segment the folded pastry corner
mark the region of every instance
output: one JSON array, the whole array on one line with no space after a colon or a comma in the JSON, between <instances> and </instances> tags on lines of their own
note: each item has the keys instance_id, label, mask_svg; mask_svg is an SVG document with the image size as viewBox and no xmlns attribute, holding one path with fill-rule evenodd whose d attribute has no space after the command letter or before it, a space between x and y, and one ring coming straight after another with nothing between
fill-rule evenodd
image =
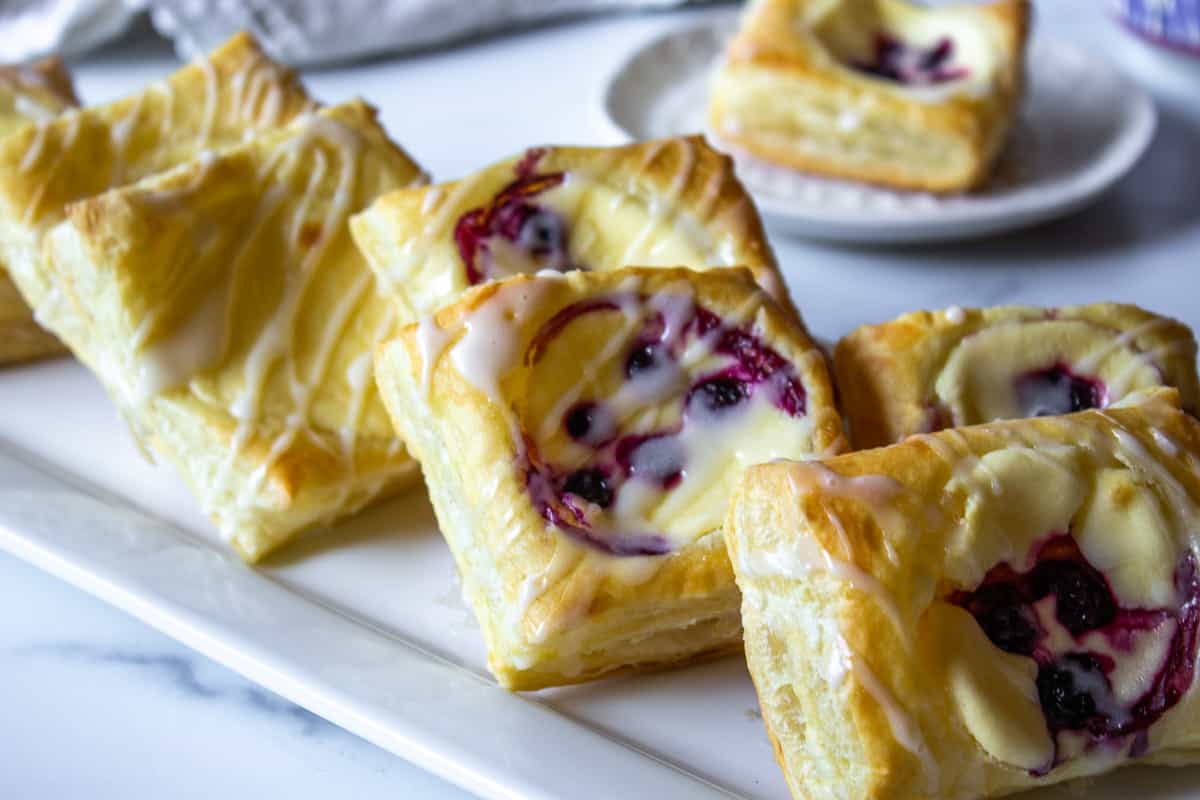
<instances>
[{"instance_id":1,"label":"folded pastry corner","mask_svg":"<svg viewBox=\"0 0 1200 800\"><path fill-rule=\"evenodd\" d=\"M749 268L763 287L796 316L753 202L736 177L730 159L708 146L702 137L683 137L614 147L536 147L453 182L391 193L351 221L354 237L384 285L392 291L410 322L432 313L478 283L524 273L571 270L608 271L630 264L672 267L682 263L698 268L741 266Z\"/></svg>"},{"instance_id":2,"label":"folded pastry corner","mask_svg":"<svg viewBox=\"0 0 1200 800\"><path fill-rule=\"evenodd\" d=\"M1107 406L1138 390L1164 385L1179 388L1184 407L1193 413L1200 409L1200 386L1196 371L1197 344L1190 329L1181 323L1127 304L1101 303L1054 308L1015 306L911 312L884 324L861 326L837 343L833 367L854 446L862 448L890 444L909 435L1003 419L1060 414Z\"/></svg>"},{"instance_id":3,"label":"folded pastry corner","mask_svg":"<svg viewBox=\"0 0 1200 800\"><path fill-rule=\"evenodd\" d=\"M906 189L951 192L973 189L985 182L1014 122L1022 92L1025 44L1030 14L1029 0L995 0L989 4L963 3L930 8L905 0L758 0L749 6L713 80L709 111L710 125L721 141L771 162L807 171Z\"/></svg>"},{"instance_id":4,"label":"folded pastry corner","mask_svg":"<svg viewBox=\"0 0 1200 800\"><path fill-rule=\"evenodd\" d=\"M991 797L1105 772L1124 764L1193 763L1200 695L1194 688L1200 596L1194 525L1200 500L1200 423L1177 406L1177 392L1163 389L1135 403L1063 416L1008 421L911 437L900 444L817 461L752 466L735 492L725 532L743 604L746 654L765 720L793 795L814 800Z\"/></svg>"},{"instance_id":5,"label":"folded pastry corner","mask_svg":"<svg viewBox=\"0 0 1200 800\"><path fill-rule=\"evenodd\" d=\"M7 268L14 283L43 323L56 330L67 322L57 318L59 295L40 261L43 236L62 219L66 205L188 162L203 153L241 144L258 133L280 127L315 107L292 72L268 58L250 35L242 33L234 37L217 50L131 96L108 104L71 111L20 129L0 142L0 262Z\"/></svg>"},{"instance_id":6,"label":"folded pastry corner","mask_svg":"<svg viewBox=\"0 0 1200 800\"><path fill-rule=\"evenodd\" d=\"M403 485L417 470L389 423L372 378L374 344L394 334L396 316L350 238L347 218L384 192L425 179L419 168L385 136L371 107L356 101L294 119L293 123L216 154L206 153L169 171L74 204L48 236L41 280L58 291L55 330L100 378L136 432L152 450L177 467L206 510L245 559L257 559L302 529L334 520Z\"/></svg>"},{"instance_id":7,"label":"folded pastry corner","mask_svg":"<svg viewBox=\"0 0 1200 800\"><path fill-rule=\"evenodd\" d=\"M631 268L606 272L542 273L487 283L378 349L376 375L386 406L423 470L439 523L459 565L464 593L484 629L491 671L507 689L529 689L588 680L616 671L677 664L739 647L738 601L720 531L730 486L746 465L773 458L835 451L841 445L840 422L822 355L790 316L756 285L749 271Z\"/></svg>"},{"instance_id":8,"label":"folded pastry corner","mask_svg":"<svg viewBox=\"0 0 1200 800\"><path fill-rule=\"evenodd\" d=\"M70 75L62 61L56 58L50 58L27 65L0 66L0 139L30 124L47 122L70 108L79 106ZM62 354L65 350L60 342L37 323L32 312L9 277L2 261L0 261L0 365L25 361Z\"/></svg>"}]
</instances>

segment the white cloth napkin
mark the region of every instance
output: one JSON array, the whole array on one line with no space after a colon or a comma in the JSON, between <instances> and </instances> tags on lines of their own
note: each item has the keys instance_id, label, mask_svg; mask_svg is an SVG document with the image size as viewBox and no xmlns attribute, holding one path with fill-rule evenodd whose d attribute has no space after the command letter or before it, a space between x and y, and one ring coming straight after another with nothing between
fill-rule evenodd
<instances>
[{"instance_id":1,"label":"white cloth napkin","mask_svg":"<svg viewBox=\"0 0 1200 800\"><path fill-rule=\"evenodd\" d=\"M434 46L503 29L608 10L667 8L696 0L0 0L0 61L20 61L51 52L78 54L118 36L137 13L148 12L157 30L174 41L181 56L189 58L212 48L237 31L245 29L255 34L275 57L293 64L328 63Z\"/></svg>"}]
</instances>

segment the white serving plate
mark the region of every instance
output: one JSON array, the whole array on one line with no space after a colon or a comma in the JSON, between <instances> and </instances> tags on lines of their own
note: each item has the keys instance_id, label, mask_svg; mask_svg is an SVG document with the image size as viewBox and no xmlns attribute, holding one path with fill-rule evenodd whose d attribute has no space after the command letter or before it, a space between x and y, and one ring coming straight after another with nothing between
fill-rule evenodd
<instances>
[{"instance_id":1,"label":"white serving plate","mask_svg":"<svg viewBox=\"0 0 1200 800\"><path fill-rule=\"evenodd\" d=\"M859 183L821 178L767 164L743 153L733 152L740 177L754 197L768 224L777 230L809 238L856 243L912 243L957 240L995 234L1062 217L1090 203L1134 166L1153 138L1158 114L1149 95L1100 59L1064 42L1034 38L1029 51L1027 96L1017 126L990 185L978 193L941 197L926 193L894 191ZM647 139L706 131L705 112L710 74L736 24L736 15L719 15L697 26L664 34L635 50L611 77L601 101L606 123L617 138Z\"/></svg>"},{"instance_id":2,"label":"white serving plate","mask_svg":"<svg viewBox=\"0 0 1200 800\"><path fill-rule=\"evenodd\" d=\"M461 601L452 565L421 489L375 508L330 531L310 537L261 570L249 569L225 549L173 472L144 462L96 381L80 366L67 360L0 372L0 547L106 600L298 704L482 796L492 798L667 798L750 797L784 800L788 796L760 721L753 689L739 658L729 658L699 667L518 696L498 688L486 674L479 632ZM1089 790L1095 800L1128 799L1135 786L1141 800L1197 798L1200 770L1127 770ZM1047 800L1077 797L1070 788L1029 795Z\"/></svg>"}]
</instances>

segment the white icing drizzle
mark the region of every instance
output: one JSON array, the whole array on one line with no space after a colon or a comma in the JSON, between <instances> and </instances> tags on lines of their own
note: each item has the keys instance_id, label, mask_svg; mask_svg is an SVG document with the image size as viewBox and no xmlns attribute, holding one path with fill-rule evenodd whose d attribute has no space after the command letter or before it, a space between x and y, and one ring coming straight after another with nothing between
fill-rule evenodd
<instances>
[{"instance_id":1,"label":"white icing drizzle","mask_svg":"<svg viewBox=\"0 0 1200 800\"><path fill-rule=\"evenodd\" d=\"M215 67L210 59L206 56L201 56L194 63L203 73L205 88L205 106L203 123L196 134L201 141L208 141L211 137L218 111L219 91L219 77Z\"/></svg>"},{"instance_id":2,"label":"white icing drizzle","mask_svg":"<svg viewBox=\"0 0 1200 800\"><path fill-rule=\"evenodd\" d=\"M884 684L859 655L850 652L849 661L851 669L859 684L869 693L879 706L888 722L895 740L919 760L929 782L931 794L936 793L940 780L941 771L916 721L896 699L888 687Z\"/></svg>"},{"instance_id":3,"label":"white icing drizzle","mask_svg":"<svg viewBox=\"0 0 1200 800\"><path fill-rule=\"evenodd\" d=\"M1153 483L1170 496L1177 519L1188 520L1194 516L1191 510L1195 504L1190 494L1174 475L1155 458L1136 436L1117 420L1106 412L1099 412L1112 426L1111 432L1122 450L1136 458L1119 459L1130 469L1148 474ZM1120 458L1119 450L1116 457ZM1188 534L1193 537L1197 534Z\"/></svg>"},{"instance_id":4,"label":"white icing drizzle","mask_svg":"<svg viewBox=\"0 0 1200 800\"><path fill-rule=\"evenodd\" d=\"M449 336L446 330L440 327L433 315L427 315L419 321L416 333L416 338L422 361L422 394L428 398L431 388L431 380L433 367L444 351L449 341Z\"/></svg>"},{"instance_id":5,"label":"white icing drizzle","mask_svg":"<svg viewBox=\"0 0 1200 800\"><path fill-rule=\"evenodd\" d=\"M300 153L307 153L316 140L333 146L337 154L337 183L321 223L322 237L299 258L294 271L286 276L282 296L252 345L242 367L243 388L227 409L237 423L230 447L203 501L208 510L236 487L236 506L240 509L251 507L276 461L300 438L329 449L311 430L311 405L318 387L325 382L340 335L373 286L373 278L365 270L343 294L331 312L324 316L319 338L305 374L300 374L298 363L290 360L294 331L311 280L328 247L356 205L363 140L355 130L328 116L310 116L301 121L298 135L276 149L255 180L269 188L261 194L254 224L227 270L227 286L233 286L245 264L249 246L284 199L283 187L271 177L280 162L291 157L299 164ZM265 458L241 487L230 486L234 465L253 435L261 431L262 398L269 377L284 360L291 408L280 431L275 434ZM352 361L344 375L350 394L343 423L337 432L346 473L339 487L342 501L348 497L354 477L356 429L372 386L370 352ZM323 198L322 186L332 167L324 150L311 150L311 163L304 163L309 178L302 199L295 205L287 230L289 242L296 242L310 216L310 209ZM381 321L375 337L381 341L396 323L390 311ZM221 532L230 537L236 530L239 519L224 517ZM400 453L400 444L393 441L393 453ZM175 373L173 381L184 377Z\"/></svg>"},{"instance_id":6,"label":"white icing drizzle","mask_svg":"<svg viewBox=\"0 0 1200 800\"><path fill-rule=\"evenodd\" d=\"M551 587L555 585L580 563L583 557L578 547L560 538L556 543L554 553L549 563L541 570L529 575L523 580L515 602L509 609L510 625L520 626L532 605ZM545 641L551 631L544 621L530 634L530 641L537 643Z\"/></svg>"},{"instance_id":7,"label":"white icing drizzle","mask_svg":"<svg viewBox=\"0 0 1200 800\"><path fill-rule=\"evenodd\" d=\"M794 579L805 576L814 571L824 571L869 596L890 621L905 648L911 647L911 634L900 609L891 594L878 579L854 563L853 547L840 518L829 507L822 507L824 514L837 534L845 556L837 557L810 535L800 533L775 547L740 551L740 558L743 570L748 573L760 576L776 575ZM812 488L812 484L796 479L793 471L791 481L794 494L798 498ZM877 502L874 495L869 507Z\"/></svg>"},{"instance_id":8,"label":"white icing drizzle","mask_svg":"<svg viewBox=\"0 0 1200 800\"><path fill-rule=\"evenodd\" d=\"M454 220L451 219L483 180L486 172L478 172L460 179L447 194L444 186L432 187L430 193L423 200L421 211L423 216L429 217L419 237L413 237L402 244L401 255L411 255L419 243L453 228Z\"/></svg>"},{"instance_id":9,"label":"white icing drizzle","mask_svg":"<svg viewBox=\"0 0 1200 800\"><path fill-rule=\"evenodd\" d=\"M901 641L907 649L911 647L911 636L899 607L892 595L876 577L854 564L852 546L841 521L830 509L824 508L825 513L838 535L847 555L846 559L839 559L832 556L827 549L821 548L826 562L825 567L831 574L872 598L893 625Z\"/></svg>"},{"instance_id":10,"label":"white icing drizzle","mask_svg":"<svg viewBox=\"0 0 1200 800\"><path fill-rule=\"evenodd\" d=\"M444 193L443 189L438 186L428 187L421 202L420 213L423 216L428 215L442 200Z\"/></svg>"},{"instance_id":11,"label":"white icing drizzle","mask_svg":"<svg viewBox=\"0 0 1200 800\"><path fill-rule=\"evenodd\" d=\"M976 472L982 473L987 476L988 481L986 487L994 496L1000 496L1004 490L998 475L984 460L975 455L965 435L959 429L950 429L933 434L922 434L915 437L926 444L933 450L948 464L954 465L952 480L971 488Z\"/></svg>"},{"instance_id":12,"label":"white icing drizzle","mask_svg":"<svg viewBox=\"0 0 1200 800\"><path fill-rule=\"evenodd\" d=\"M1145 366L1152 367L1161 374L1165 367L1157 362L1157 358L1169 355L1176 351L1184 351L1191 346L1190 342L1180 339L1176 339L1146 351L1138 351L1138 357L1127 364L1115 375L1109 378L1106 382L1113 396L1118 398L1127 395L1129 390L1129 382L1137 370Z\"/></svg>"},{"instance_id":13,"label":"white icing drizzle","mask_svg":"<svg viewBox=\"0 0 1200 800\"><path fill-rule=\"evenodd\" d=\"M145 91L158 93L163 99L162 119L159 128L158 137L168 137L174 123L175 95L169 83L165 80L160 79L149 84Z\"/></svg>"},{"instance_id":14,"label":"white icing drizzle","mask_svg":"<svg viewBox=\"0 0 1200 800\"><path fill-rule=\"evenodd\" d=\"M501 378L514 366L520 354L521 342L515 331L538 307L545 291L545 283L541 280L530 280L503 286L463 320L464 333L451 351L451 358L457 370L464 378L488 397L491 402L499 406L504 404L500 389Z\"/></svg>"},{"instance_id":15,"label":"white icing drizzle","mask_svg":"<svg viewBox=\"0 0 1200 800\"><path fill-rule=\"evenodd\" d=\"M34 127L35 132L18 166L18 171L23 174L27 173L36 166L44 149L50 126L49 122L43 122Z\"/></svg>"},{"instance_id":16,"label":"white icing drizzle","mask_svg":"<svg viewBox=\"0 0 1200 800\"><path fill-rule=\"evenodd\" d=\"M135 405L142 405L152 397L187 383L193 375L214 364L223 353L226 342L226 311L228 303L229 283L221 283L210 291L204 299L198 303L188 318L167 337L141 350L136 360L137 376L130 398ZM148 324L156 318L152 315L146 318L134 335L135 347L145 337Z\"/></svg>"},{"instance_id":17,"label":"white icing drizzle","mask_svg":"<svg viewBox=\"0 0 1200 800\"><path fill-rule=\"evenodd\" d=\"M31 197L23 215L22 222L26 225L33 225L35 218L35 214L50 183L50 179L57 171L64 161L63 154L73 146L81 128L81 114L77 111L72 111L64 114L61 119L65 120L63 137L58 146L58 153L55 159L53 167L47 171L47 179L41 182ZM44 227L48 220L43 220L39 227ZM29 168L38 162L36 158Z\"/></svg>"},{"instance_id":18,"label":"white icing drizzle","mask_svg":"<svg viewBox=\"0 0 1200 800\"><path fill-rule=\"evenodd\" d=\"M429 352L444 344L444 339L460 336L450 352L451 362L466 381L486 395L508 420L514 446L521 446L520 422L502 394L501 383L524 354L526 341L521 332L538 312L548 288L567 279L558 273L539 274L535 278L501 285L449 331L417 333L421 352ZM662 342L679 342L694 314L694 287L684 279L646 294L641 276L630 276L604 297L623 322L619 331L608 335L592 360L580 366L582 378L561 394L539 425L542 439L553 434L567 408L579 400L582 391L640 331L649 317L662 317ZM645 510L653 500L663 500L658 516L673 519L671 502L686 512L702 491L711 485L710 467L727 468L726 453L742 431L737 425L714 421L706 426L686 426L674 438L689 465L683 478L664 501L659 487L637 479L624 483L611 512L621 530L653 530L659 527L645 518ZM546 568L526 577L509 615L513 625L521 625L531 605L551 586L557 585L567 570L579 562L602 561L602 568L588 568L593 587L606 575L631 585L647 580L662 566L662 557L612 557L557 536L555 555ZM657 398L680 389L689 366L712 356L719 341L719 331L691 342L680 357L676 374L649 392ZM618 421L652 403L645 386L633 387L641 381L628 381L604 402ZM723 319L724 325L743 324L763 307L763 295L756 292ZM762 408L774 408L767 392L757 392L739 417L762 413ZM557 614L552 632L541 628L533 634L536 643L570 625ZM505 517L510 547L522 530ZM495 488L488 488L483 496L494 494Z\"/></svg>"},{"instance_id":19,"label":"white icing drizzle","mask_svg":"<svg viewBox=\"0 0 1200 800\"><path fill-rule=\"evenodd\" d=\"M109 178L110 185L118 185L123 182L123 176L125 171L124 156L129 147L130 140L137 127L147 93L143 92L136 95L129 111L110 125L109 130L113 148L113 163Z\"/></svg>"},{"instance_id":20,"label":"white icing drizzle","mask_svg":"<svg viewBox=\"0 0 1200 800\"><path fill-rule=\"evenodd\" d=\"M1151 432L1157 446L1168 456L1175 457L1179 454L1179 447L1164 432L1157 428L1153 428Z\"/></svg>"},{"instance_id":21,"label":"white icing drizzle","mask_svg":"<svg viewBox=\"0 0 1200 800\"><path fill-rule=\"evenodd\" d=\"M1120 349L1132 346L1136 351L1136 342L1139 337L1156 329L1170 325L1172 321L1162 318L1155 318L1134 327L1099 344L1085 355L1076 361L1075 368L1085 374L1094 374L1103 360L1113 353ZM1154 366L1153 362L1149 360L1148 354L1139 352L1137 362L1144 361Z\"/></svg>"},{"instance_id":22,"label":"white icing drizzle","mask_svg":"<svg viewBox=\"0 0 1200 800\"><path fill-rule=\"evenodd\" d=\"M901 484L889 477L881 475L867 475L851 477L842 476L817 462L797 462L790 473L792 484L799 495L815 488L825 495L845 497L861 503L869 509L880 529L881 539L889 559L895 564L897 557L887 531L903 530L904 523L898 511L891 505L891 500L904 489Z\"/></svg>"},{"instance_id":23,"label":"white icing drizzle","mask_svg":"<svg viewBox=\"0 0 1200 800\"><path fill-rule=\"evenodd\" d=\"M953 305L946 308L943 313L947 321L951 322L953 324L961 324L965 319L965 312L963 308L957 305Z\"/></svg>"}]
</instances>

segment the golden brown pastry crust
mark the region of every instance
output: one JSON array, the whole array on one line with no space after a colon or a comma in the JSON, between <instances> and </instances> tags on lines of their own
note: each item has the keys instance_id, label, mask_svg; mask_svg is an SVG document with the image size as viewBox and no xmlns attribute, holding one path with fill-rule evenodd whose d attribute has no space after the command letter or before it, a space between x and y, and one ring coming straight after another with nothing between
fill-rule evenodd
<instances>
[{"instance_id":1,"label":"golden brown pastry crust","mask_svg":"<svg viewBox=\"0 0 1200 800\"><path fill-rule=\"evenodd\" d=\"M632 264L672 266L683 262L696 269L723 266L746 266L778 303L795 312L755 207L734 173L732 162L697 135L614 147L536 147L457 181L392 193L352 220L353 235L376 272L393 291L411 322L449 303L471 285L455 236L456 224L473 209L484 207L528 168L533 175L565 175L563 183L538 192L531 200L548 204L565 219L571 263L602 272Z\"/></svg>"},{"instance_id":2,"label":"golden brown pastry crust","mask_svg":"<svg viewBox=\"0 0 1200 800\"><path fill-rule=\"evenodd\" d=\"M693 297L696 305L739 322L792 364L807 394L804 418L786 419L761 406L750 406L753 423L774 426L754 440L748 436L738 449L773 454L835 451L841 446L840 425L823 359L802 331L755 285L745 270L630 269L620 271L514 277L478 287L431 319L408 327L399 339L379 348L376 373L383 397L398 430L421 463L441 529L456 556L466 596L480 620L489 651L489 667L505 688L531 689L592 679L617 671L679 664L737 648L739 629L737 595L719 532L731 466L704 473L705 453L694 454L696 475L706 475L703 492L686 482L678 489L703 506L688 505L680 519L665 510L673 494L656 495L649 521L671 520L650 538L679 537L668 551L633 549L619 556L601 547L623 548L620 531L638 529L621 516L628 486L614 489L612 511L580 524L614 528L618 533L571 533L547 520L562 512L541 485L548 461L579 469L580 449L563 438L558 422L584 401L618 407L625 367L627 337L637 335L641 303L663 303L665 317L682 321L677 299ZM673 384L657 401L638 404L630 425L649 419L653 430L683 399L683 387ZM555 339L566 325L608 324L578 339ZM587 545L584 535L602 535L604 544ZM700 444L716 452L722 440L715 437ZM619 439L649 435L638 426Z\"/></svg>"},{"instance_id":3,"label":"golden brown pastry crust","mask_svg":"<svg viewBox=\"0 0 1200 800\"><path fill-rule=\"evenodd\" d=\"M67 113L53 120L19 130L0 142L0 255L25 299L37 310L54 304L52 288L41 280L45 270L38 264L42 238L62 217L66 205L187 162L204 152L239 145L256 132L276 129L315 107L292 72L268 59L251 36L243 33L235 36L217 50L130 97L109 104Z\"/></svg>"},{"instance_id":4,"label":"golden brown pastry crust","mask_svg":"<svg viewBox=\"0 0 1200 800\"><path fill-rule=\"evenodd\" d=\"M71 76L65 64L56 56L25 65L0 65L0 136L5 135L26 124L47 121L65 110L80 105Z\"/></svg>"},{"instance_id":5,"label":"golden brown pastry crust","mask_svg":"<svg viewBox=\"0 0 1200 800\"><path fill-rule=\"evenodd\" d=\"M993 797L1110 770L1136 757L1145 764L1194 762L1195 715L1200 703L1194 677L1184 697L1153 723L1144 741L1132 735L1078 754L1059 749L1065 760L1034 770L1010 764L1050 745L1032 685L1032 660L999 650L950 598L956 590L974 590L989 568L1010 558L1018 570L1043 521L1066 515L1075 541L1101 501L1120 511L1144 502L1178 539L1145 528L1113 532L1118 547L1171 548L1168 577L1179 559L1195 558L1193 518L1200 499L1200 424L1178 408L1175 390L1160 390L1142 403L1060 417L1008 421L909 438L900 444L816 462L766 464L749 469L732 501L726 536L743 601L746 653L774 748L794 796L817 800ZM1127 555L1111 562L1107 569L1129 569L1139 562ZM1150 571L1160 570L1160 559L1149 555L1141 563Z\"/></svg>"},{"instance_id":6,"label":"golden brown pastry crust","mask_svg":"<svg viewBox=\"0 0 1200 800\"><path fill-rule=\"evenodd\" d=\"M0 268L0 365L13 364L63 354L66 350L56 337L38 325L31 311L7 275Z\"/></svg>"},{"instance_id":7,"label":"golden brown pastry crust","mask_svg":"<svg viewBox=\"0 0 1200 800\"><path fill-rule=\"evenodd\" d=\"M371 348L396 330L395 315L350 239L346 219L382 193L424 178L418 167L387 138L370 107L357 101L296 119L293 124L216 155L205 155L170 171L69 206L66 219L48 235L42 279L59 293L54 329L101 379L137 434L180 471L204 507L242 556L254 561L304 528L331 521L403 486L417 471L387 419L371 377Z\"/></svg>"},{"instance_id":8,"label":"golden brown pastry crust","mask_svg":"<svg viewBox=\"0 0 1200 800\"><path fill-rule=\"evenodd\" d=\"M70 76L63 63L58 58L49 58L27 65L0 66L0 137L6 136L26 125L47 121L67 109L79 105ZM25 361L65 353L65 349L57 340L38 325L32 313L0 263L0 365Z\"/></svg>"},{"instance_id":9,"label":"golden brown pastry crust","mask_svg":"<svg viewBox=\"0 0 1200 800\"><path fill-rule=\"evenodd\" d=\"M1127 304L1104 303L1053 309L1019 306L911 312L884 324L862 326L839 341L834 354L834 371L851 438L856 449L890 444L912 434L991 421L954 412L936 388L940 375L960 344L981 332L1031 323L1028 335L1041 347L1054 340L1054 332L1043 323L1079 321L1095 327L1098 348L1109 347L1124 337L1128 350L1138 353L1158 370L1162 384L1179 388L1185 409L1200 409L1200 388L1196 373L1196 343L1190 330L1183 324ZM998 355L986 368L1001 371L1014 366ZM1124 391L1147 387L1132 383ZM1060 356L1070 366L1069 353Z\"/></svg>"},{"instance_id":10,"label":"golden brown pastry crust","mask_svg":"<svg viewBox=\"0 0 1200 800\"><path fill-rule=\"evenodd\" d=\"M954 13L975 15L999 61L987 90L978 95L962 92L935 99L915 97L905 89L846 68L826 47L809 17L829 19L843 14L847 25L860 28L846 35L867 35L884 6L906 15L946 13L945 7L925 12L903 0L837 0L833 3L810 0L760 0L748 8L739 33L730 44L715 79L709 109L710 125L723 142L772 162L805 171L899 188L937 192L959 192L979 187L987 180L1014 121L1023 86L1024 52L1030 17L1029 0L998 0L985 6L954 6ZM827 114L819 125L788 116L801 106L806 114ZM811 146L816 135L834 138L820 148ZM871 152L866 136L875 137L879 152Z\"/></svg>"}]
</instances>

